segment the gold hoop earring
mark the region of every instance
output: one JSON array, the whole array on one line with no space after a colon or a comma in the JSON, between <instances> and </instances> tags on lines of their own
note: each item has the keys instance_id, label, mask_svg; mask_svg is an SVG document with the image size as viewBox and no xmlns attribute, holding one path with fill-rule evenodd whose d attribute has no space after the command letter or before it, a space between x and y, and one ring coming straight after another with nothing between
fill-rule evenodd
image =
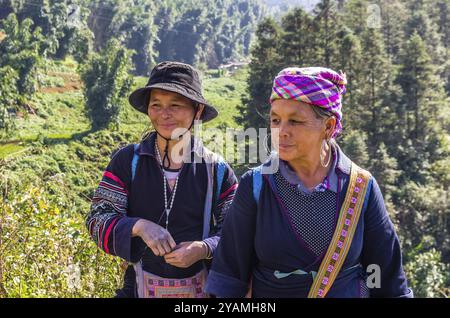
<instances>
[{"instance_id":1,"label":"gold hoop earring","mask_svg":"<svg viewBox=\"0 0 450 318\"><path fill-rule=\"evenodd\" d=\"M320 151L320 158L321 164L323 167L327 167L330 163L332 154L331 152L331 148L330 141L326 139L323 139ZM324 164L325 156L322 154L325 152L323 148L325 147L323 146L328 146L328 160L326 164Z\"/></svg>"}]
</instances>

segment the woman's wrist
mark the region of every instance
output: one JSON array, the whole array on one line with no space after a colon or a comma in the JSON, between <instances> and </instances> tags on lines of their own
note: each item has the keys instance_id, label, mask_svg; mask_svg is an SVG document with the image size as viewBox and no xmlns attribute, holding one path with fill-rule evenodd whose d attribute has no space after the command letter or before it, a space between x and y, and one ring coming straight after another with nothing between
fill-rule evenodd
<instances>
[{"instance_id":1,"label":"woman's wrist","mask_svg":"<svg viewBox=\"0 0 450 318\"><path fill-rule=\"evenodd\" d=\"M204 254L202 259L211 259L212 257L212 252L209 246L205 241L201 241L204 249Z\"/></svg>"},{"instance_id":2,"label":"woman's wrist","mask_svg":"<svg viewBox=\"0 0 450 318\"><path fill-rule=\"evenodd\" d=\"M141 230L142 227L146 220L142 219L139 219L134 225L132 229L132 235L130 236L135 237L140 236Z\"/></svg>"}]
</instances>

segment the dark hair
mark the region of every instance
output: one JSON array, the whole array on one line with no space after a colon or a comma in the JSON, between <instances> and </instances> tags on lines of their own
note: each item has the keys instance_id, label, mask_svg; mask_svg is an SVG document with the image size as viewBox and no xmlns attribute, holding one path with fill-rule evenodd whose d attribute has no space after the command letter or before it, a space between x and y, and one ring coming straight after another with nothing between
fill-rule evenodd
<instances>
[{"instance_id":1,"label":"dark hair","mask_svg":"<svg viewBox=\"0 0 450 318\"><path fill-rule=\"evenodd\" d=\"M333 116L334 116L331 112L320 107L317 107L313 105L310 105L310 106L315 114L316 118L319 119L327 119Z\"/></svg>"},{"instance_id":2,"label":"dark hair","mask_svg":"<svg viewBox=\"0 0 450 318\"><path fill-rule=\"evenodd\" d=\"M317 119L327 119L333 116L334 116L331 112L320 107L317 107L313 105L310 105ZM334 138L331 138L331 141L334 145L335 143L335 142Z\"/></svg>"}]
</instances>

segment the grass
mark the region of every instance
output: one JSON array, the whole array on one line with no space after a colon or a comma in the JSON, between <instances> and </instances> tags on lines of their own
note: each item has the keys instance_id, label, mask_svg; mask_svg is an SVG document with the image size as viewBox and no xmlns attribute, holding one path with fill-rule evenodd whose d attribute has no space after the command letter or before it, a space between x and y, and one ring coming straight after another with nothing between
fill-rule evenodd
<instances>
[{"instance_id":1,"label":"grass","mask_svg":"<svg viewBox=\"0 0 450 318\"><path fill-rule=\"evenodd\" d=\"M0 160L4 159L8 157L23 151L23 150L27 148L23 146L18 143L14 142L13 142L2 145L0 145Z\"/></svg>"},{"instance_id":2,"label":"grass","mask_svg":"<svg viewBox=\"0 0 450 318\"><path fill-rule=\"evenodd\" d=\"M247 85L246 80L248 73L248 71L244 69L229 77L210 77L203 80L205 98L218 109L219 117L205 126L208 127L238 128L239 127L234 118L237 113L236 107L241 104L241 99L246 93Z\"/></svg>"}]
</instances>

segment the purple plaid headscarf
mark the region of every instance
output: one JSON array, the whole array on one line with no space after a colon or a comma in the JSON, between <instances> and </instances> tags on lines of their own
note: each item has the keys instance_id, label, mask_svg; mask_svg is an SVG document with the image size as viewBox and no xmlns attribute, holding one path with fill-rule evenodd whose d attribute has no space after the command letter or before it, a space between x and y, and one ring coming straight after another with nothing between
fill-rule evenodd
<instances>
[{"instance_id":1,"label":"purple plaid headscarf","mask_svg":"<svg viewBox=\"0 0 450 318\"><path fill-rule=\"evenodd\" d=\"M347 84L346 76L343 72L338 73L330 69L321 67L310 67L304 68L290 67L282 70L275 78L273 83L272 92L270 99L270 103L277 99L291 99L300 101L323 108L333 114L337 118L336 127L332 137L335 138L342 130L342 96L346 91L345 85Z\"/></svg>"}]
</instances>

